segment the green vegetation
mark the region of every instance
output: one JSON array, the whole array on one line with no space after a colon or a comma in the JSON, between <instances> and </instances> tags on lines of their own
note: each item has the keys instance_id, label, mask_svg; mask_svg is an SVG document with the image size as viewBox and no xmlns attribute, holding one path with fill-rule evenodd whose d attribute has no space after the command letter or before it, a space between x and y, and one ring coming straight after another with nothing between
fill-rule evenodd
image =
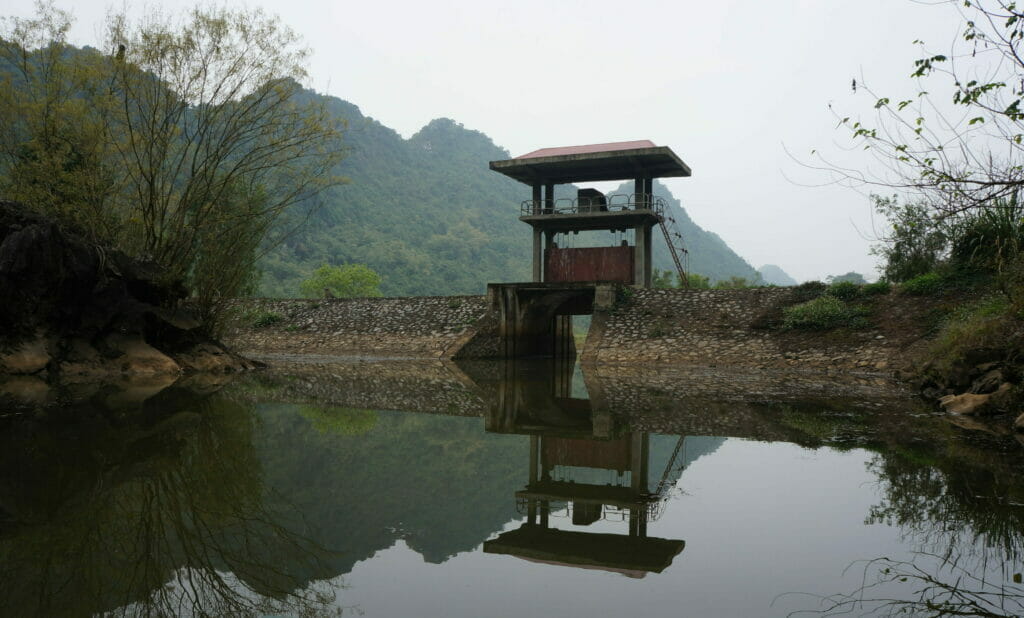
<instances>
[{"instance_id":1,"label":"green vegetation","mask_svg":"<svg viewBox=\"0 0 1024 618\"><path fill-rule=\"evenodd\" d=\"M278 324L284 321L284 316L279 313L270 311L264 311L256 314L252 319L252 326L258 328L262 328Z\"/></svg>"},{"instance_id":2,"label":"green vegetation","mask_svg":"<svg viewBox=\"0 0 1024 618\"><path fill-rule=\"evenodd\" d=\"M334 434L344 436L360 436L370 431L377 425L378 415L374 410L324 406L309 406L298 407L298 413L311 421L314 429L323 434Z\"/></svg>"},{"instance_id":3,"label":"green vegetation","mask_svg":"<svg viewBox=\"0 0 1024 618\"><path fill-rule=\"evenodd\" d=\"M861 293L865 296L875 296L888 294L891 290L891 284L887 281L882 280L877 282L864 285L861 289Z\"/></svg>"},{"instance_id":4,"label":"green vegetation","mask_svg":"<svg viewBox=\"0 0 1024 618\"><path fill-rule=\"evenodd\" d=\"M843 280L839 281L835 281L828 286L827 294L835 298L846 301L854 299L861 295L861 286L849 280Z\"/></svg>"},{"instance_id":5,"label":"green vegetation","mask_svg":"<svg viewBox=\"0 0 1024 618\"><path fill-rule=\"evenodd\" d=\"M1003 296L993 296L978 301L962 304L946 316L936 337L929 348L930 371L941 375L949 372L964 356L966 351L990 349L995 351L1007 347L1007 333L1019 326L1019 316L1014 315L1012 304Z\"/></svg>"},{"instance_id":6,"label":"green vegetation","mask_svg":"<svg viewBox=\"0 0 1024 618\"><path fill-rule=\"evenodd\" d=\"M834 296L826 294L809 301L792 306L783 309L783 327L788 329L823 330L839 328L861 328L867 325L866 315L867 311L863 307L853 306Z\"/></svg>"},{"instance_id":7,"label":"green vegetation","mask_svg":"<svg viewBox=\"0 0 1024 618\"><path fill-rule=\"evenodd\" d=\"M362 264L348 264L341 266L331 266L324 264L315 270L310 278L301 282L300 287L303 296L309 298L317 298L325 296L325 291L329 291L335 298L374 297L381 297L380 286L382 280L379 274Z\"/></svg>"},{"instance_id":8,"label":"green vegetation","mask_svg":"<svg viewBox=\"0 0 1024 618\"><path fill-rule=\"evenodd\" d=\"M0 192L75 228L91 240L158 263L169 281L184 280L204 318L214 325L228 299L255 289L255 261L282 228L285 212L293 219L313 203L310 198L338 181L330 172L341 159L339 124L322 103L303 95L307 53L296 34L259 10L196 8L180 16L154 12L138 22L121 13L110 13L100 49L113 50L109 56L91 48L77 49L66 43L71 15L40 2L35 18L5 18L0 40Z\"/></svg>"},{"instance_id":9,"label":"green vegetation","mask_svg":"<svg viewBox=\"0 0 1024 618\"><path fill-rule=\"evenodd\" d=\"M652 273L652 287L656 289L670 289L683 287L680 277L677 271L666 269L653 268ZM709 277L690 271L687 275L687 287L690 289L709 289L711 286Z\"/></svg>"},{"instance_id":10,"label":"green vegetation","mask_svg":"<svg viewBox=\"0 0 1024 618\"><path fill-rule=\"evenodd\" d=\"M945 286L944 278L939 273L933 272L929 272L915 277L904 282L900 285L899 290L905 293L919 296L934 295L942 291Z\"/></svg>"}]
</instances>

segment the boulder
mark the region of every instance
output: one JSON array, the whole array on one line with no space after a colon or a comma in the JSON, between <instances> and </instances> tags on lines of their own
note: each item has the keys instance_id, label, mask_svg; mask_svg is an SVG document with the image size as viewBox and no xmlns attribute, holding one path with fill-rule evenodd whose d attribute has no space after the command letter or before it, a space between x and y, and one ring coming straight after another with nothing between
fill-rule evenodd
<instances>
[{"instance_id":1,"label":"boulder","mask_svg":"<svg viewBox=\"0 0 1024 618\"><path fill-rule=\"evenodd\" d=\"M979 415L988 413L987 409L991 394L984 394L964 393L959 395L949 395L942 397L939 401L940 405L948 412L956 414L969 415Z\"/></svg>"},{"instance_id":2,"label":"boulder","mask_svg":"<svg viewBox=\"0 0 1024 618\"><path fill-rule=\"evenodd\" d=\"M957 395L948 395L940 398L939 403L947 412L965 415L982 415L997 414L1005 411L1011 406L1015 396L1015 389L1011 383L1002 383L995 392L982 394L976 393L965 393Z\"/></svg>"},{"instance_id":3,"label":"boulder","mask_svg":"<svg viewBox=\"0 0 1024 618\"><path fill-rule=\"evenodd\" d=\"M974 380L969 391L971 393L978 394L991 393L996 391L1002 384L1006 382L1004 375L1001 369L993 368L988 370L980 377Z\"/></svg>"},{"instance_id":4,"label":"boulder","mask_svg":"<svg viewBox=\"0 0 1024 618\"><path fill-rule=\"evenodd\" d=\"M1024 432L1024 412L1015 420L1014 427L1017 432Z\"/></svg>"},{"instance_id":5,"label":"boulder","mask_svg":"<svg viewBox=\"0 0 1024 618\"><path fill-rule=\"evenodd\" d=\"M0 309L0 374L35 374L46 370L48 379L88 380L125 374L178 376L185 370L229 372L251 368L252 364L228 351L204 334L203 325L186 306L187 290L181 282L170 280L159 266L101 246L18 203L0 199Z\"/></svg>"}]
</instances>

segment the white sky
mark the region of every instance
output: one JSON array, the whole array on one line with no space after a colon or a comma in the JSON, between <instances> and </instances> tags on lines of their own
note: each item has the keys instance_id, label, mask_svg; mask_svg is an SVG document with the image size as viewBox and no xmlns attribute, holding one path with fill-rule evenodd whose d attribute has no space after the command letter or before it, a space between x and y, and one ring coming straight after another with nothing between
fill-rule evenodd
<instances>
[{"instance_id":1,"label":"white sky","mask_svg":"<svg viewBox=\"0 0 1024 618\"><path fill-rule=\"evenodd\" d=\"M669 146L693 169L693 178L667 180L697 224L716 233L755 267L774 262L799 281L855 270L874 278L876 259L867 254L873 232L868 197L845 187L808 187L793 183L818 184L827 179L803 168L785 152L806 160L813 148L858 163L862 153L843 153L851 138L837 129L828 104L847 116L873 118L870 99L851 93L851 78L864 76L876 91L895 97L918 92L908 76L919 53L912 41L922 39L939 51L949 49L959 23L952 8L902 0L643 0L393 1L327 2L267 0L257 4L299 32L314 52L311 68L313 88L358 104L363 112L408 137L432 119L445 116L485 133L514 156L542 147L641 139ZM71 38L78 44L93 44L108 3L104 0L56 0L57 6L72 11L78 21ZM25 1L0 9L0 13L26 15L32 10ZM130 10L143 10L146 4L126 2Z\"/></svg>"}]
</instances>

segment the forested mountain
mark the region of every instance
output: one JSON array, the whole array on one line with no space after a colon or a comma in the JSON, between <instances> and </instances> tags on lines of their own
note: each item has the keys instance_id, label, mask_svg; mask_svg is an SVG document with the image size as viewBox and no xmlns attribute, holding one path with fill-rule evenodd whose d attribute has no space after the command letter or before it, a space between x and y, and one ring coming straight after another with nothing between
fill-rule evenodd
<instances>
[{"instance_id":1,"label":"forested mountain","mask_svg":"<svg viewBox=\"0 0 1024 618\"><path fill-rule=\"evenodd\" d=\"M269 296L298 296L300 283L322 264L364 263L382 275L381 291L386 295L481 294L487 282L522 281L530 279L530 229L518 220L520 202L531 197L530 188L490 170L487 162L511 157L484 134L449 119L435 119L408 139L364 114L353 104L304 89L296 98L295 104L322 103L332 117L347 123L343 133L345 157L332 171L347 180L290 209L270 236L284 239L259 260L258 294ZM667 199L689 250L689 269L714 281L736 276L755 281L758 273L717 236L696 226L664 185L658 184L654 192ZM103 56L95 50L61 46L62 57L82 63L99 63L95 78L87 76L73 87L92 97L93 81L102 79ZM655 233L654 266L672 270L673 263L660 234ZM181 166L173 166L171 204L191 180L188 174L178 174ZM128 249L136 248L129 227L122 222L112 227ZM11 65L0 62L0 78L10 77L16 90L24 86ZM72 224L85 211L74 202L57 200L58 206L69 211ZM178 268L189 274L227 272L219 267L200 268L190 263ZM581 237L570 239L582 245L615 241L606 236ZM214 276L205 283L216 295L237 293L218 284ZM223 252L246 253L234 261L247 267L252 243L244 250L223 248ZM576 186L567 185L556 188L556 197L575 197ZM290 169L269 175L279 184L288 184ZM235 246L216 242L204 246L204 252L221 257L213 248ZM190 240L198 220L194 216L181 235ZM171 101L176 94L156 88L157 93ZM229 211L229 204L219 201L219 215ZM617 192L632 193L632 183L626 183ZM112 163L101 157L99 169L108 169ZM73 178L77 183L91 174L83 171ZM272 192L281 186L260 186L258 190ZM104 194L91 202L102 203L111 196ZM101 224L109 211L95 215ZM73 133L75 127L62 125L62 131ZM18 150L14 160L26 159ZM194 110L184 120L192 123ZM93 186L85 182L80 193Z\"/></svg>"},{"instance_id":2,"label":"forested mountain","mask_svg":"<svg viewBox=\"0 0 1024 618\"><path fill-rule=\"evenodd\" d=\"M488 161L510 158L510 154L482 134L449 119L435 119L406 141L395 131L362 114L356 106L333 97L325 98L332 111L348 122L345 134L347 156L336 171L349 181L318 196L319 207L306 225L259 263L263 273L261 294L269 296L296 296L300 281L322 264L364 263L383 275L382 293L389 295L481 294L488 282L529 280L530 274L530 228L518 221L520 201L531 198L529 188L489 169ZM687 245L691 270L717 279L739 276L755 281L758 273L714 234L697 227L664 185L657 185L656 193L669 199ZM655 266L666 270L673 265L659 233L655 241ZM555 190L568 197L576 195L574 186L564 186Z\"/></svg>"}]
</instances>

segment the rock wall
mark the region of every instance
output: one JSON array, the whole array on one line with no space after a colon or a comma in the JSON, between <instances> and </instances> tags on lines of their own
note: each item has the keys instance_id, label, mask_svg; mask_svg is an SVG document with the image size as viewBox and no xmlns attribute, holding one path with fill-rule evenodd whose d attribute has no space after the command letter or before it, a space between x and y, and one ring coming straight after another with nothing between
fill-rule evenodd
<instances>
[{"instance_id":1,"label":"rock wall","mask_svg":"<svg viewBox=\"0 0 1024 618\"><path fill-rule=\"evenodd\" d=\"M450 358L477 333L476 325L488 314L484 296L430 297L369 298L308 300L302 299L258 299L239 301L234 309L236 317L222 340L241 354L260 358L296 355L312 355L349 357Z\"/></svg>"}]
</instances>

